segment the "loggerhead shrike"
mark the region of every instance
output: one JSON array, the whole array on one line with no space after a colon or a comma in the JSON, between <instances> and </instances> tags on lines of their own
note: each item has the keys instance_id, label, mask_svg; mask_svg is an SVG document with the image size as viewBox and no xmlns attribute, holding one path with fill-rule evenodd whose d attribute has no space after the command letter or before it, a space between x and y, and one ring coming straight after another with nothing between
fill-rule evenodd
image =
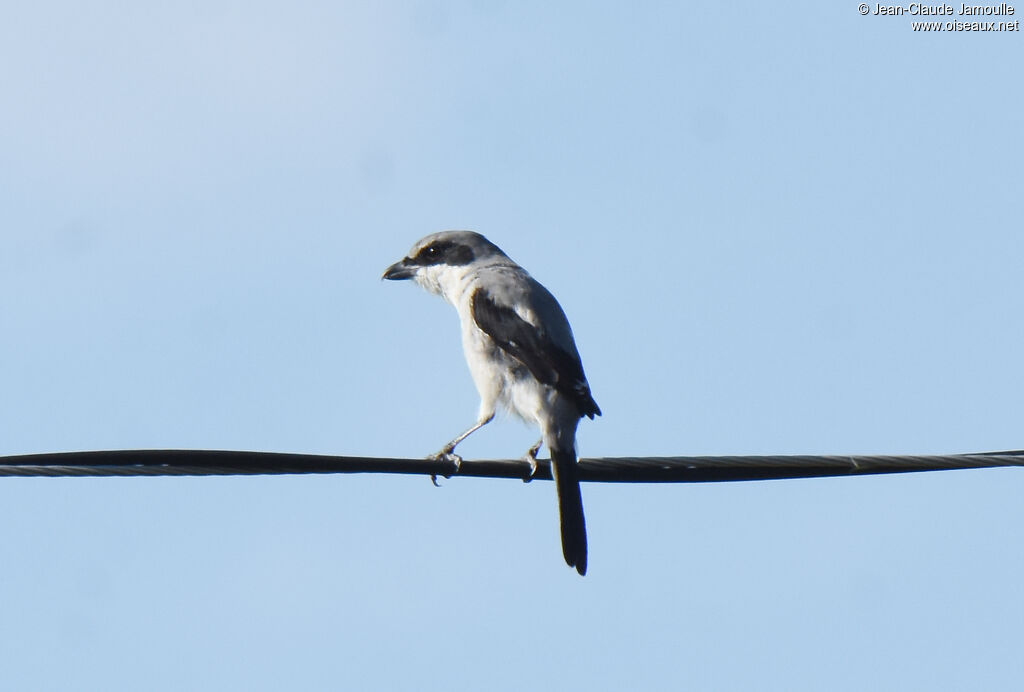
<instances>
[{"instance_id":1,"label":"loggerhead shrike","mask_svg":"<svg viewBox=\"0 0 1024 692\"><path fill-rule=\"evenodd\" d=\"M559 502L562 549L567 564L585 575L587 564L587 543L584 514L576 464L575 436L579 419L602 414L589 388L568 320L553 295L484 236L471 231L447 231L427 236L414 245L408 256L387 268L382 278L393 280L412 279L429 292L438 294L455 307L460 319L465 357L481 400L476 424L446 444L434 458L449 458L458 463L454 448L465 438L494 418L497 403L526 422L538 425L542 439L527 452L526 459L535 471L537 453L542 443L549 449Z\"/></svg>"}]
</instances>

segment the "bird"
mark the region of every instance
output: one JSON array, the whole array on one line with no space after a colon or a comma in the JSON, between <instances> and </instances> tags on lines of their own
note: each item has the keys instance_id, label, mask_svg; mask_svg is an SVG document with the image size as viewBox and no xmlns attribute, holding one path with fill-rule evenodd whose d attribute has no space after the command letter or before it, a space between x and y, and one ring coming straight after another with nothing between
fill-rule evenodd
<instances>
[{"instance_id":1,"label":"bird","mask_svg":"<svg viewBox=\"0 0 1024 692\"><path fill-rule=\"evenodd\" d=\"M531 275L482 234L467 230L450 230L428 235L415 243L407 255L384 270L382 280L410 280L454 306L459 317L464 355L481 401L475 423L429 458L451 460L457 468L462 459L453 453L458 444L493 419L498 406L539 429L541 439L525 453L529 479L536 470L536 455L543 444L549 449L559 508L562 551L565 562L582 576L587 570L587 537L581 490L577 471L576 434L580 419L602 415L591 393L568 319L555 297Z\"/></svg>"}]
</instances>

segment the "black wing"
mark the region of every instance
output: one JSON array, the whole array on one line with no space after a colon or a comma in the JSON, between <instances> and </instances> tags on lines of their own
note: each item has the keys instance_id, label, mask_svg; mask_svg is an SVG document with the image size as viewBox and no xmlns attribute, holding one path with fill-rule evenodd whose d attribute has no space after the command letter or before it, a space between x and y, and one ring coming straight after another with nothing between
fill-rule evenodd
<instances>
[{"instance_id":1,"label":"black wing","mask_svg":"<svg viewBox=\"0 0 1024 692\"><path fill-rule=\"evenodd\" d=\"M473 320L502 350L524 365L539 382L554 388L574 401L581 414L592 418L602 414L590 392L578 354L568 352L553 342L545 332L521 318L511 307L497 304L484 290L479 289L474 292L472 299Z\"/></svg>"}]
</instances>

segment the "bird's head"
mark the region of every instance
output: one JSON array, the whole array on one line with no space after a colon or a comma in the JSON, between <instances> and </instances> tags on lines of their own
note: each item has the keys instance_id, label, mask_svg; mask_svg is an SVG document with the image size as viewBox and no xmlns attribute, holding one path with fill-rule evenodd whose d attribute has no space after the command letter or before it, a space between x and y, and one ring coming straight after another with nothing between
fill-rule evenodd
<instances>
[{"instance_id":1,"label":"bird's head","mask_svg":"<svg viewBox=\"0 0 1024 692\"><path fill-rule=\"evenodd\" d=\"M508 259L501 250L482 235L472 231L456 230L436 233L424 237L414 245L407 256L387 268L381 278L391 280L411 279L430 292L445 295L447 286L463 276L474 266L479 266L493 259Z\"/></svg>"}]
</instances>

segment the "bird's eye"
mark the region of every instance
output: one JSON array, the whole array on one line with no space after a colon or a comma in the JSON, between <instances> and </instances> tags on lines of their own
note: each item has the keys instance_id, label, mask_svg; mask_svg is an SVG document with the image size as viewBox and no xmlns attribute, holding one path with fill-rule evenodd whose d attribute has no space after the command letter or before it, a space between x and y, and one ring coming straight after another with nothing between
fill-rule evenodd
<instances>
[{"instance_id":1,"label":"bird's eye","mask_svg":"<svg viewBox=\"0 0 1024 692\"><path fill-rule=\"evenodd\" d=\"M438 251L437 246L432 245L425 248L423 252L429 257L436 256Z\"/></svg>"}]
</instances>

